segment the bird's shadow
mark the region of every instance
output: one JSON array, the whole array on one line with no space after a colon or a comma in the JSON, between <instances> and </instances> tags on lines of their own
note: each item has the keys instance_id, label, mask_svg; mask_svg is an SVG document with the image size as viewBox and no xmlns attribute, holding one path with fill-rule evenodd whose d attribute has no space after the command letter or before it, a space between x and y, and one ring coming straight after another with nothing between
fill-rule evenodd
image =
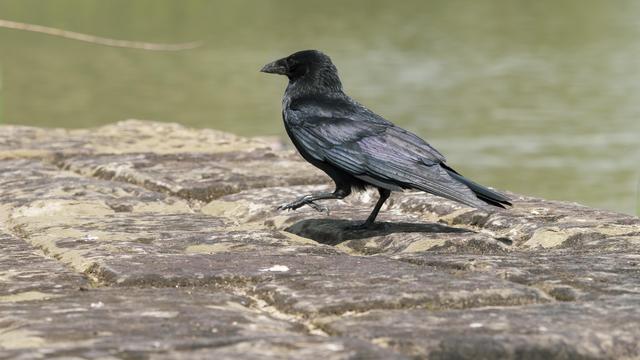
<instances>
[{"instance_id":1,"label":"bird's shadow","mask_svg":"<svg viewBox=\"0 0 640 360\"><path fill-rule=\"evenodd\" d=\"M319 243L330 245L337 245L345 241L362 239L389 235L395 233L466 233L473 232L469 230L451 227L445 225L434 223L381 222L374 223L371 227L364 229L353 229L353 227L362 223L362 221L355 221L339 219L314 218L298 221L284 230L302 237L311 239Z\"/></svg>"}]
</instances>

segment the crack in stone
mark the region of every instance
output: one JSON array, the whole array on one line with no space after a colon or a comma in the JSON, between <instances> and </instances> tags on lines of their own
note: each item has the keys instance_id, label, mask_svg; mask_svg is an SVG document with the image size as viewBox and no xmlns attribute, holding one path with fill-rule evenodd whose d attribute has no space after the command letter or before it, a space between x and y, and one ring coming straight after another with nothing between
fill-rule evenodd
<instances>
[{"instance_id":1,"label":"crack in stone","mask_svg":"<svg viewBox=\"0 0 640 360\"><path fill-rule=\"evenodd\" d=\"M54 165L62 173L67 173L87 179L96 179L116 184L125 184L128 186L142 190L163 195L170 199L185 201L190 210L196 213L201 213L201 208L206 202L193 198L189 198L183 197L167 189L163 189L156 187L151 188L135 182L128 181L115 176L107 177L97 174L98 171L92 173L88 175L80 171L70 170L68 165L65 165L63 161L68 158L59 154L46 157L39 159L44 164ZM107 203L108 206L116 212L131 212L120 205Z\"/></svg>"},{"instance_id":2,"label":"crack in stone","mask_svg":"<svg viewBox=\"0 0 640 360\"><path fill-rule=\"evenodd\" d=\"M290 313L283 311L276 306L267 302L266 300L257 295L249 293L251 292L246 289L238 288L225 288L235 295L245 297L251 300L249 307L270 315L271 316L277 319L287 321L303 327L305 335L306 334L326 337L331 336L317 326L313 321L299 314Z\"/></svg>"}]
</instances>

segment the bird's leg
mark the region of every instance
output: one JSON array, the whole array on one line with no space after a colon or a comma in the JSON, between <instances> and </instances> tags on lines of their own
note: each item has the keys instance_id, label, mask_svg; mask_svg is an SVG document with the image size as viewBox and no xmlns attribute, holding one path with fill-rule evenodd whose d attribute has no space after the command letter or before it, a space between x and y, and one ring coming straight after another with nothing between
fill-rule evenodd
<instances>
[{"instance_id":1,"label":"bird's leg","mask_svg":"<svg viewBox=\"0 0 640 360\"><path fill-rule=\"evenodd\" d=\"M370 228L373 224L382 206L389 197L391 193L391 190L383 189L379 188L378 190L380 195L379 199L371 213L365 222L361 224L354 226L349 227L349 230L360 230Z\"/></svg>"},{"instance_id":2,"label":"bird's leg","mask_svg":"<svg viewBox=\"0 0 640 360\"><path fill-rule=\"evenodd\" d=\"M306 195L301 197L290 203L282 205L277 208L280 210L295 210L305 205L308 205L317 211L321 212L329 210L325 207L317 204L314 202L318 200L331 199L342 199L350 194L350 188L337 187L334 192L330 193L319 193Z\"/></svg>"}]
</instances>

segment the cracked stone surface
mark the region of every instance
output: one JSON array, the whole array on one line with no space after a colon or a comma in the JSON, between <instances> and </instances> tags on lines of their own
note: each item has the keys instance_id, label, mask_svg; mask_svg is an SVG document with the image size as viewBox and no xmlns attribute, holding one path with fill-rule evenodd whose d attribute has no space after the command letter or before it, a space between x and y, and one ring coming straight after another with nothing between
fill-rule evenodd
<instances>
[{"instance_id":1,"label":"cracked stone surface","mask_svg":"<svg viewBox=\"0 0 640 360\"><path fill-rule=\"evenodd\" d=\"M640 218L567 203L512 194L514 208L489 214L419 192L394 193L379 215L380 222L373 229L357 231L347 229L366 218L377 198L373 191L353 195L343 200L323 202L331 211L321 213L307 207L287 212L275 208L309 192L331 191L327 177L276 142L265 138L244 138L213 130L188 129L179 125L130 120L96 129L71 130L0 126L0 358L44 358L255 359L347 359L368 358L491 359L495 358L608 359L640 357Z\"/></svg>"},{"instance_id":2,"label":"cracked stone surface","mask_svg":"<svg viewBox=\"0 0 640 360\"><path fill-rule=\"evenodd\" d=\"M76 272L72 271L58 261L48 258L31 246L22 240L0 231L0 242L2 246L2 252L0 252L0 303L14 303L24 301L45 299L64 295L69 291L88 286L86 279Z\"/></svg>"},{"instance_id":3,"label":"cracked stone surface","mask_svg":"<svg viewBox=\"0 0 640 360\"><path fill-rule=\"evenodd\" d=\"M153 122L136 120L128 120L94 129L79 129L73 130L41 128L22 126L3 126L0 135L0 159L25 158L49 158L57 155L102 154L123 154L152 152L156 154L215 153L261 148L265 149L270 146L269 142L259 139L242 138L232 134L210 129L190 129L177 124Z\"/></svg>"},{"instance_id":4,"label":"cracked stone surface","mask_svg":"<svg viewBox=\"0 0 640 360\"><path fill-rule=\"evenodd\" d=\"M157 154L153 153L106 155L91 155L63 158L58 161L59 166L86 176L93 176L109 180L117 180L139 185L153 191L163 192L183 198L194 199L206 202L221 196L253 188L322 183L326 182L319 170L311 171L291 153L274 152L267 149L258 149L251 151L231 151L209 154L196 153L190 154ZM273 172L280 175L276 177L272 176Z\"/></svg>"},{"instance_id":5,"label":"cracked stone surface","mask_svg":"<svg viewBox=\"0 0 640 360\"><path fill-rule=\"evenodd\" d=\"M311 335L303 325L286 319L279 319L265 311L255 307L252 299L220 291L210 291L206 289L186 289L164 288L160 289L130 289L125 292L111 289L88 290L49 300L23 301L10 304L0 302L0 311L4 328L0 340L6 356L18 356L29 349L29 357L70 357L74 356L92 358L112 356L120 358L138 358L151 355L173 357L172 353L196 352L197 356L212 358L236 358L248 355L258 356L263 348L277 356L291 348L291 355L304 352L306 347L312 355L336 359L345 358L352 353L384 359L385 354L393 358L393 354L367 341L345 337Z\"/></svg>"},{"instance_id":6,"label":"cracked stone surface","mask_svg":"<svg viewBox=\"0 0 640 360\"><path fill-rule=\"evenodd\" d=\"M640 313L634 311L640 304L638 296L622 296L593 302L565 303L511 307L488 307L480 309L450 310L439 312L428 312L413 310L371 311L365 314L354 314L323 322L319 326L333 336L348 334L352 337L366 339L373 343L411 356L435 359L518 359L527 358L548 359L635 358L640 350L640 335L638 331Z\"/></svg>"}]
</instances>

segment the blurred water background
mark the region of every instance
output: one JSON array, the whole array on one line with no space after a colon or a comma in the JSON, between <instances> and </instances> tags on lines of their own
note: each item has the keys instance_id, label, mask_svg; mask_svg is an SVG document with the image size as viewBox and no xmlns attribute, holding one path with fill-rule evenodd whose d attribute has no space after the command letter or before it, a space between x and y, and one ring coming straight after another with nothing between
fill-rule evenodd
<instances>
[{"instance_id":1,"label":"blurred water background","mask_svg":"<svg viewBox=\"0 0 640 360\"><path fill-rule=\"evenodd\" d=\"M298 50L317 47L330 55L339 68L347 92L378 113L428 139L448 157L449 164L470 177L488 185L545 198L569 200L628 213L640 212L638 188L640 173L640 0L620 0L501 0L459 1L455 0L351 1L237 0L231 1L155 0L0 0L0 18L115 38L161 42L206 41L202 48L182 52L162 53L104 47L27 32L0 29L0 122L68 128L95 126L129 118L179 122L188 126L216 128L244 135L285 135L280 118L280 101L287 79L258 73L260 65Z\"/></svg>"}]
</instances>

